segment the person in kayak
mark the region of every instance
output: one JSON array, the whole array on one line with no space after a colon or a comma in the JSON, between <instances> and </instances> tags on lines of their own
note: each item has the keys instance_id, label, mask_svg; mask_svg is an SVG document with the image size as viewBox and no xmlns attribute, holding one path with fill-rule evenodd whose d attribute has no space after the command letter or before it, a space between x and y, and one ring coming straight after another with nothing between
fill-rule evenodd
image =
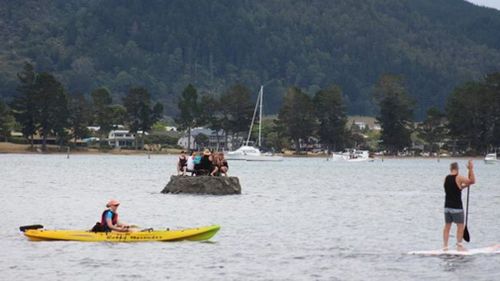
<instances>
[{"instance_id":1,"label":"person in kayak","mask_svg":"<svg viewBox=\"0 0 500 281\"><path fill-rule=\"evenodd\" d=\"M131 226L123 223L118 220L118 215L117 210L120 204L119 200L113 199L108 201L106 205L107 209L102 213L101 220L101 224L106 232L112 231L125 232L131 231Z\"/></svg>"},{"instance_id":2,"label":"person in kayak","mask_svg":"<svg viewBox=\"0 0 500 281\"><path fill-rule=\"evenodd\" d=\"M443 231L443 249L447 251L448 247L449 234L452 223L457 223L457 233L456 237L457 241L457 250L464 250L462 242L464 231L464 214L461 196L462 189L466 188L475 183L475 177L473 169L473 164L472 160L469 160L467 165L468 173L468 177L461 176L459 173L458 163L454 162L450 164L450 174L446 176L444 184L445 196L445 204L444 209L445 225Z\"/></svg>"}]
</instances>

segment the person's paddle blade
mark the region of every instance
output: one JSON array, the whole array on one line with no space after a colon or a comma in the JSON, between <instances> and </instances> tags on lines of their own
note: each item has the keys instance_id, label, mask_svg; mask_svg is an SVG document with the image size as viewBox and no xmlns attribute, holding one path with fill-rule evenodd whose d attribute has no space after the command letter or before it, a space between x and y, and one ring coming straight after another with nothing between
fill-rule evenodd
<instances>
[{"instance_id":1,"label":"person's paddle blade","mask_svg":"<svg viewBox=\"0 0 500 281\"><path fill-rule=\"evenodd\" d=\"M468 231L467 226L465 226L464 231L463 238L466 242L470 242L470 236Z\"/></svg>"},{"instance_id":2,"label":"person's paddle blade","mask_svg":"<svg viewBox=\"0 0 500 281\"><path fill-rule=\"evenodd\" d=\"M38 224L34 225L21 226L20 228L19 228L21 232L25 232L26 230L35 229L39 229L43 228L43 226Z\"/></svg>"}]
</instances>

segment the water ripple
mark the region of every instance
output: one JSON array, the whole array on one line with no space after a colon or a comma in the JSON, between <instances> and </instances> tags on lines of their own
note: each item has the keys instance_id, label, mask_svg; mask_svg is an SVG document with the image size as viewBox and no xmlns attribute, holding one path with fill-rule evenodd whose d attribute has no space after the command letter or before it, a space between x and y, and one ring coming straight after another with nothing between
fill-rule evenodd
<instances>
[{"instance_id":1,"label":"water ripple","mask_svg":"<svg viewBox=\"0 0 500 281\"><path fill-rule=\"evenodd\" d=\"M0 155L0 186L2 190L0 236L0 271L4 280L89 280L101 278L127 280L429 280L451 280L460 276L460 280L496 280L500 256L448 257L422 257L405 255L408 251L440 248L441 242L443 192L442 182L450 161L416 160L390 160L356 165L328 162L323 159L287 159L280 163L230 163L230 173L240 178L244 194L237 196L203 196L160 194L171 174L175 173L175 156L151 156L73 155L67 160L64 155ZM29 242L18 231L18 226L39 223L49 228L66 229L88 229L98 220L108 198L121 199L120 219L146 227L177 228L220 223L221 229L211 242L150 243L116 244L111 243ZM500 200L498 166L477 164L478 185L471 190L470 230L474 241L470 248L486 246L499 242L498 229L492 222L497 222Z\"/></svg>"}]
</instances>

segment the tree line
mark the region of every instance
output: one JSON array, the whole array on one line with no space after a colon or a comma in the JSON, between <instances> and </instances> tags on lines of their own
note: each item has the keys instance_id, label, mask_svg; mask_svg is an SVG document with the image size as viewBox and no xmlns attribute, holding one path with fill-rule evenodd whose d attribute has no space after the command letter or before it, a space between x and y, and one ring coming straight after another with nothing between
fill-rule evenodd
<instances>
[{"instance_id":1,"label":"tree line","mask_svg":"<svg viewBox=\"0 0 500 281\"><path fill-rule=\"evenodd\" d=\"M409 97L402 78L397 76L386 75L381 78L375 88L374 93L375 99L380 109L377 118L382 128L380 140L382 147L390 153L395 154L411 146L415 138L419 138L423 140L429 152L438 152L442 148L453 153L476 155L494 151L500 146L500 73L487 74L483 80L467 82L455 88L447 98L444 112L435 107L430 107L427 111L423 122L413 123L413 112L415 108L415 101Z\"/></svg>"},{"instance_id":2,"label":"tree line","mask_svg":"<svg viewBox=\"0 0 500 281\"><path fill-rule=\"evenodd\" d=\"M426 143L426 151L435 152L442 148L456 152L483 153L494 149L500 145L500 73L493 73L486 76L483 80L467 82L457 88L449 95L444 111L434 107L429 108L423 122L414 122L415 101L410 97L403 77L392 75L383 75L372 88L372 97L378 108L377 121L382 129L375 146L368 144L364 135L357 129L347 125L346 100L339 85L335 85L319 90L313 95L309 95L301 88L294 86L287 88L277 116L263 120L263 147L276 150L293 149L298 153L309 144L319 144L323 150L334 151L349 147L383 150L392 155L411 148L417 138ZM36 72L31 64L27 63L17 75L18 79L17 93L8 104L0 100L0 137L6 138L16 125L33 146L34 134L42 137L42 148L46 148L47 136L54 136L60 145L89 136L88 125L100 126L99 134L103 140L116 125L124 123L132 133L137 134L136 148L146 132L150 131L154 124L162 118L163 104L152 101L148 91L142 87L131 87L119 104L113 103L112 93L105 87L96 88L88 95L81 93L69 94L62 85L52 74L45 72ZM233 141L241 140L242 133L248 132L254 109L251 91L243 85L236 84L219 94L200 92L190 83L180 94L177 104L178 112L175 121L180 130L186 130L189 140L192 128L202 126L212 129L218 140L224 139L226 146L230 136Z\"/></svg>"},{"instance_id":3,"label":"tree line","mask_svg":"<svg viewBox=\"0 0 500 281\"><path fill-rule=\"evenodd\" d=\"M403 78L395 75L383 75L374 86L372 91L374 103L378 106L377 122L381 128L377 146L370 146L356 127L348 127L345 102L340 86L336 85L320 90L312 97L296 86L290 87L286 92L277 118L265 126L263 146L276 149L293 148L298 154L302 147L315 140L326 150L330 151L353 147L376 150L384 150L388 154L395 155L402 152L412 150L413 145L420 140L425 144L424 150L437 154L442 149L455 153L476 155L494 150L500 145L500 73L494 73L486 76L483 80L467 82L455 89L448 97L444 111L432 106L427 110L425 118L422 122L415 122L414 114L416 103L409 94ZM179 103L180 115L177 121L180 126L188 131L195 126L206 126L218 132L222 129L225 133L234 135L247 129L251 119L253 106L248 90L240 85L231 88L218 99L208 96L199 97L194 86L190 85L183 92Z\"/></svg>"},{"instance_id":4,"label":"tree line","mask_svg":"<svg viewBox=\"0 0 500 281\"><path fill-rule=\"evenodd\" d=\"M290 87L284 97L284 101L277 118L270 123L264 125L263 148L280 150L284 148L290 148L292 144L298 154L302 144L309 143L309 138L318 137L320 142L329 149L344 146L348 133L346 126L347 119L345 105L342 98L341 90L337 85L330 88L321 90L312 98L297 87ZM194 85L188 85L182 93L178 104L180 113L176 120L179 128L187 130L188 136L188 143L190 143L191 128L198 126L205 126L215 131L218 140L220 132L224 134L226 149L228 136L232 136L232 140L238 140L232 144L241 144L241 132L248 132L254 110L254 103L251 99L251 93L245 86L237 84L231 87L218 97L207 95L200 95ZM255 140L256 132L252 132Z\"/></svg>"},{"instance_id":5,"label":"tree line","mask_svg":"<svg viewBox=\"0 0 500 281\"><path fill-rule=\"evenodd\" d=\"M90 101L84 93L68 94L64 87L52 74L45 72L36 72L30 63L25 63L22 71L17 74L19 82L17 89L17 94L13 97L8 111L4 102L0 103L0 110L4 111L0 116L4 116L0 121L3 134L7 136L7 127L12 128L12 116L16 120L22 133L29 141L33 147L34 136L38 134L42 139L42 150L46 150L48 136L54 136L60 145L67 143L71 138L76 140L90 135L88 126L95 125L100 127L99 133L102 138L106 137L108 132L118 124L126 124L132 133L142 132L142 137L162 115L163 107L160 103L153 104L147 89L140 87L132 87L123 98L121 105L114 104L110 91L103 87L93 90L90 95Z\"/></svg>"}]
</instances>

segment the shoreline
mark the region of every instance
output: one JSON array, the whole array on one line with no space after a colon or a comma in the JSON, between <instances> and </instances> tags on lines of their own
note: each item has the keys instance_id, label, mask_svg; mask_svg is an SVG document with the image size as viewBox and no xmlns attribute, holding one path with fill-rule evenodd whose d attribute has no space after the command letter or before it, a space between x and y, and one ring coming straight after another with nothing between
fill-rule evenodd
<instances>
[{"instance_id":1,"label":"shoreline","mask_svg":"<svg viewBox=\"0 0 500 281\"><path fill-rule=\"evenodd\" d=\"M6 142L0 142L0 154L64 154L68 154L67 148L63 146L62 151L59 146L55 145L47 145L47 151L43 152L41 150L41 145L34 145L32 150L29 144L17 144ZM131 155L154 154L162 154L167 155L176 154L180 154L181 149L166 149L162 151L155 151L124 149L118 149L100 150L96 148L74 148L69 151L69 154L98 154L121 155Z\"/></svg>"},{"instance_id":2,"label":"shoreline","mask_svg":"<svg viewBox=\"0 0 500 281\"><path fill-rule=\"evenodd\" d=\"M69 153L71 155L149 155L178 155L183 150L173 148L160 151L137 150L121 149L100 150L96 148L78 148L76 149L71 149ZM47 145L48 151L44 152L40 150L41 145L34 145L34 150L31 150L29 144L17 144L6 142L0 142L0 154L38 154L42 155L55 154L69 154L64 148L60 150L59 146L53 145ZM394 160L401 159L427 159L431 160L446 159L464 159L483 160L483 156L451 156L436 158L438 157L410 156L385 156L373 158L376 161L383 161L386 159ZM292 151L288 151L282 154L278 154L286 158L290 157L301 158L327 158L327 154L305 154L295 155Z\"/></svg>"}]
</instances>

